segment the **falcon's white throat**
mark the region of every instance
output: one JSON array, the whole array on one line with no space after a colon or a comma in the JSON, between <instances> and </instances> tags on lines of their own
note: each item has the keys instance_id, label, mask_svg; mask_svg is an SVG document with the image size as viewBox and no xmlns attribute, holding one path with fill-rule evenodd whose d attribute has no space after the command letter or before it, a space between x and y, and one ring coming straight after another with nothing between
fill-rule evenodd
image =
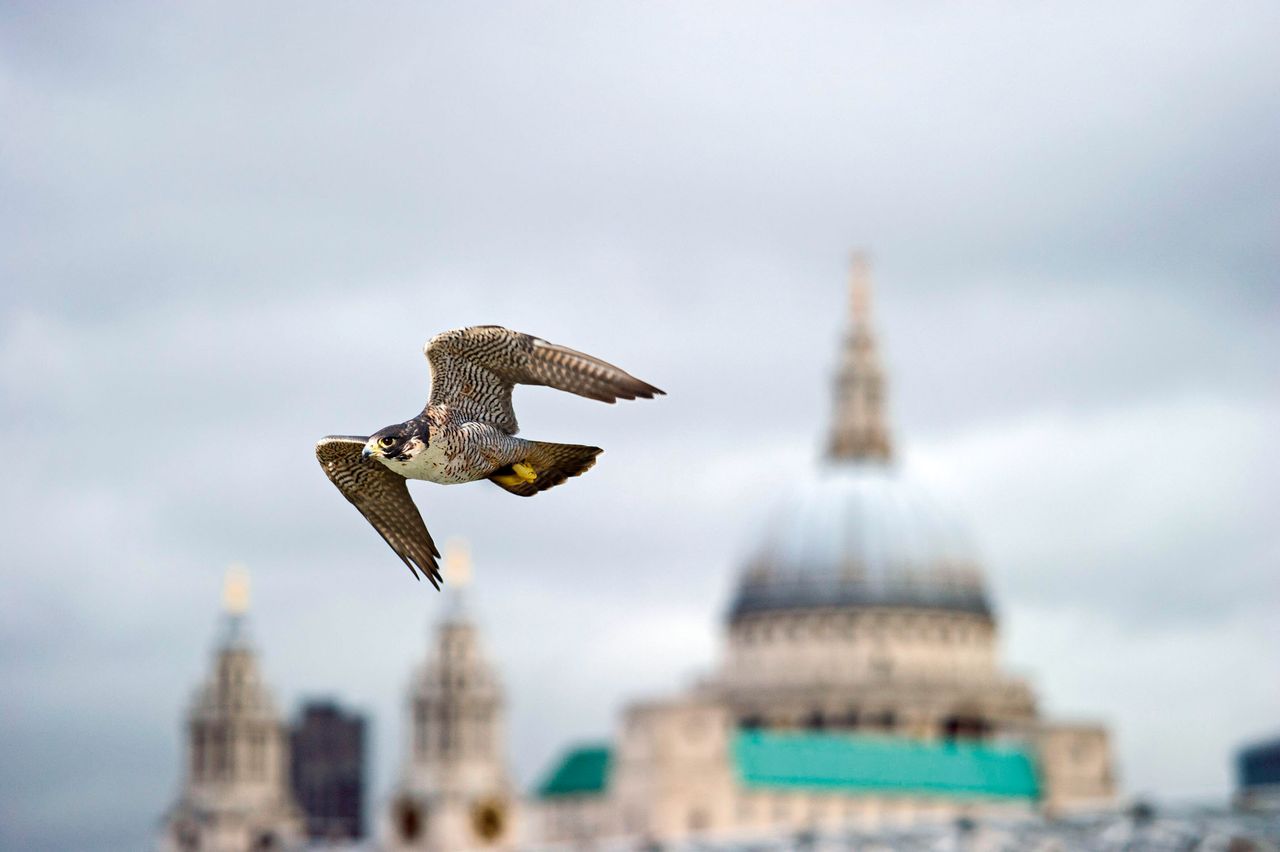
<instances>
[{"instance_id":1,"label":"falcon's white throat","mask_svg":"<svg viewBox=\"0 0 1280 852\"><path fill-rule=\"evenodd\" d=\"M425 444L419 437L413 437L403 446L396 455L408 455L408 460L402 461L397 458L389 458L379 454L375 455L382 463L405 478L429 481L441 484L456 484L472 481L474 477L464 473L457 457L450 455L440 441Z\"/></svg>"}]
</instances>

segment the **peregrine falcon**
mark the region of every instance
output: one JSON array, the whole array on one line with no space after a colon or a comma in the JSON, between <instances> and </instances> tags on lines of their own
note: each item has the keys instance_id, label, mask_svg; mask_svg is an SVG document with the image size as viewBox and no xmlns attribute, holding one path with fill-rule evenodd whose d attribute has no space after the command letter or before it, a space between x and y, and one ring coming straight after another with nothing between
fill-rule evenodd
<instances>
[{"instance_id":1,"label":"peregrine falcon","mask_svg":"<svg viewBox=\"0 0 1280 852\"><path fill-rule=\"evenodd\" d=\"M430 398L422 412L409 420L380 429L371 436L328 436L317 442L316 455L329 479L372 525L419 580L422 571L438 590L441 580L437 560L440 555L408 492L407 478L450 484L486 479L519 496L531 497L593 467L599 447L531 441L515 437L518 426L511 399L515 384L547 386L611 404L620 399L652 398L665 392L595 357L499 326L488 325L448 331L431 338L424 349L432 374Z\"/></svg>"}]
</instances>

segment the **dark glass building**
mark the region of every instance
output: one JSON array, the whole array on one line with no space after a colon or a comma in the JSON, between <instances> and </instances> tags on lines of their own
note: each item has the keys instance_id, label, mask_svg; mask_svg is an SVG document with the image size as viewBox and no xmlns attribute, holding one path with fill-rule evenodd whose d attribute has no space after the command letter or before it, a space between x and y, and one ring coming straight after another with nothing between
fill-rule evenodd
<instances>
[{"instance_id":1,"label":"dark glass building","mask_svg":"<svg viewBox=\"0 0 1280 852\"><path fill-rule=\"evenodd\" d=\"M365 719L358 714L345 711L332 701L314 701L306 704L291 733L292 747L291 781L295 798L305 815L307 835L313 839L358 839L364 836L365 738Z\"/></svg>"},{"instance_id":2,"label":"dark glass building","mask_svg":"<svg viewBox=\"0 0 1280 852\"><path fill-rule=\"evenodd\" d=\"M1268 741L1256 743L1241 749L1237 757L1238 803L1241 807L1273 810L1280 810L1280 737Z\"/></svg>"}]
</instances>

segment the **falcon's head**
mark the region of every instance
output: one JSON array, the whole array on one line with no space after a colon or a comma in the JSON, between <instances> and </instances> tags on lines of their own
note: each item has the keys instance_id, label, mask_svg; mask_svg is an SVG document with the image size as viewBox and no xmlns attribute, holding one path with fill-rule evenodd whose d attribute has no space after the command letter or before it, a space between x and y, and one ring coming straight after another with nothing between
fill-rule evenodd
<instances>
[{"instance_id":1,"label":"falcon's head","mask_svg":"<svg viewBox=\"0 0 1280 852\"><path fill-rule=\"evenodd\" d=\"M409 462L427 446L427 424L412 420L383 428L369 437L362 451L362 458L373 457L387 464Z\"/></svg>"}]
</instances>

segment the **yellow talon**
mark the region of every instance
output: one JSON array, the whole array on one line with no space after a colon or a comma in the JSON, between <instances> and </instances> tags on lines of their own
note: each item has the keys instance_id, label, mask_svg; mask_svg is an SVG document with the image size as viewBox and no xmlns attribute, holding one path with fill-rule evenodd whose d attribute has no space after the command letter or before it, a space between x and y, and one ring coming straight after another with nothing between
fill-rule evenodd
<instances>
[{"instance_id":1,"label":"yellow talon","mask_svg":"<svg viewBox=\"0 0 1280 852\"><path fill-rule=\"evenodd\" d=\"M512 468L517 477L524 482L534 482L537 478L537 473L533 467L525 463L513 463Z\"/></svg>"}]
</instances>

